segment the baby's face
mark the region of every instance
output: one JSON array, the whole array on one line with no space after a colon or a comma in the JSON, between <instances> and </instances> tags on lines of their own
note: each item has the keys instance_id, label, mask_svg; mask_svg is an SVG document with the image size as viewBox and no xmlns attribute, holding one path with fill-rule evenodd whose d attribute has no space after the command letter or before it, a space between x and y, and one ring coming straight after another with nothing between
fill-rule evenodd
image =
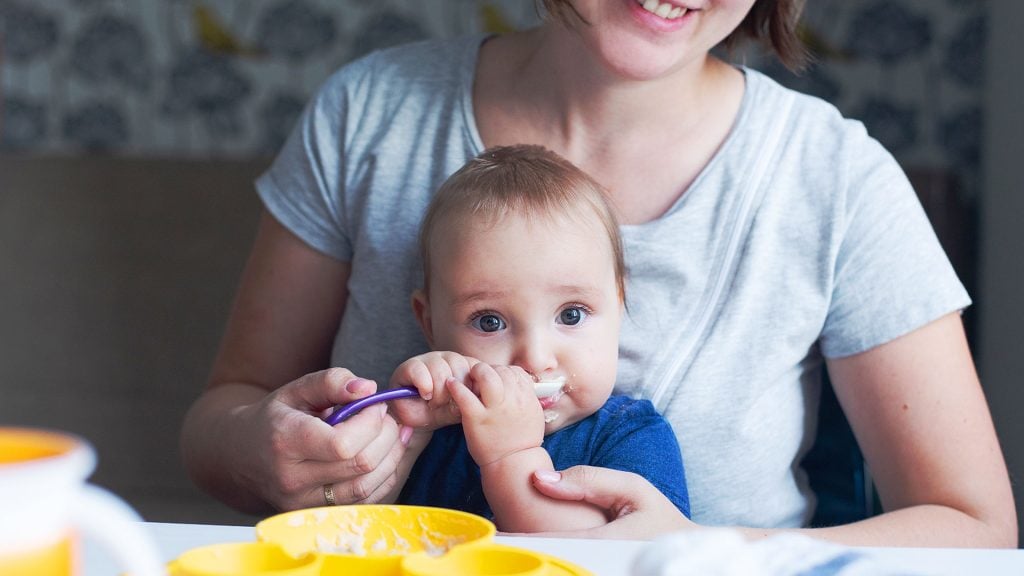
<instances>
[{"instance_id":1,"label":"baby's face","mask_svg":"<svg viewBox=\"0 0 1024 576\"><path fill-rule=\"evenodd\" d=\"M519 366L539 380L565 379L564 391L540 400L547 416L546 434L583 419L598 409L610 396L616 377L619 332L622 311L611 248L606 231L593 219L528 219L511 214L494 225L452 220L438 229L431 245L432 269L430 275L429 309L434 349L455 351L491 364Z\"/></svg>"}]
</instances>

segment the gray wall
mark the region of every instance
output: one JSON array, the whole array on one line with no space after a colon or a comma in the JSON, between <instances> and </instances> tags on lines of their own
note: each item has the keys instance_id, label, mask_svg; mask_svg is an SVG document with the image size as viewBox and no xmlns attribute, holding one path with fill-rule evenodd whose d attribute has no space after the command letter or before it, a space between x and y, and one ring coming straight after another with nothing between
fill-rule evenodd
<instances>
[{"instance_id":1,"label":"gray wall","mask_svg":"<svg viewBox=\"0 0 1024 576\"><path fill-rule=\"evenodd\" d=\"M1024 259L1024 173L1022 166L1024 155L1024 68L1020 57L1024 54L1024 37L1019 29L1024 22L1024 4L1018 0L991 0L990 5L990 43L984 155L985 180L981 219L980 298L978 304L980 319L979 341L976 350L981 378L990 402L1014 483L1019 522L1024 517L1024 420L1020 416L1024 405L1024 389L1020 386L1024 373Z\"/></svg>"},{"instance_id":2,"label":"gray wall","mask_svg":"<svg viewBox=\"0 0 1024 576\"><path fill-rule=\"evenodd\" d=\"M177 438L183 413L203 387L255 227L260 206L250 183L267 162L190 161L117 159L96 156L69 158L0 156L0 424L62 428L82 436L97 446L99 461L93 480L127 499L147 520L201 523L251 524L253 519L234 512L195 490L180 466Z\"/></svg>"}]
</instances>

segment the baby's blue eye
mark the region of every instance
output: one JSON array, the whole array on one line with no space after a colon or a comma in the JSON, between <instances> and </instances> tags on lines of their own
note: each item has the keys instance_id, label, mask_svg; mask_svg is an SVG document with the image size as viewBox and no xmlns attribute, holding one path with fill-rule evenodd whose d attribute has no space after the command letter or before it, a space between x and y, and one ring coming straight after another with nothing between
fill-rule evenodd
<instances>
[{"instance_id":1,"label":"baby's blue eye","mask_svg":"<svg viewBox=\"0 0 1024 576\"><path fill-rule=\"evenodd\" d=\"M505 328L505 322L499 317L493 314L484 314L473 320L473 324L480 330L483 332L491 333Z\"/></svg>"},{"instance_id":2,"label":"baby's blue eye","mask_svg":"<svg viewBox=\"0 0 1024 576\"><path fill-rule=\"evenodd\" d=\"M574 307L564 309L560 312L559 319L562 324L573 326L582 321L583 317L583 312L580 308Z\"/></svg>"}]
</instances>

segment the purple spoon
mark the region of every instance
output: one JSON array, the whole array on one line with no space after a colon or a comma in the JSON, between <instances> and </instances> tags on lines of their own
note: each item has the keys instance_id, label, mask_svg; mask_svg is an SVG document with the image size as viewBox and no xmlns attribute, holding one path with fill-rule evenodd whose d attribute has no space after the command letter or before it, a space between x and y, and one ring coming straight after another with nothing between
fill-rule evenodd
<instances>
[{"instance_id":1,"label":"purple spoon","mask_svg":"<svg viewBox=\"0 0 1024 576\"><path fill-rule=\"evenodd\" d=\"M375 403L403 398L418 397L419 394L416 388L412 386L403 386L370 395L366 397L338 407L324 419L329 425L333 426L344 421L359 411Z\"/></svg>"}]
</instances>

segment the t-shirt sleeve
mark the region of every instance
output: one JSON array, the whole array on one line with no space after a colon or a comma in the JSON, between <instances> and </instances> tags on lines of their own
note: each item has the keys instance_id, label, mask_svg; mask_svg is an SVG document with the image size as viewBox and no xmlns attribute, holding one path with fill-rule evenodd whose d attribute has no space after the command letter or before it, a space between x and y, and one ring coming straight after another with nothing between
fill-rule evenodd
<instances>
[{"instance_id":1,"label":"t-shirt sleeve","mask_svg":"<svg viewBox=\"0 0 1024 576\"><path fill-rule=\"evenodd\" d=\"M906 334L946 314L964 309L971 301L942 247L908 179L893 157L876 141L870 138L859 123L851 123L844 152L845 166L839 215L842 237L836 250L832 296L821 338L822 353L827 357L842 357L862 352Z\"/></svg>"},{"instance_id":2,"label":"t-shirt sleeve","mask_svg":"<svg viewBox=\"0 0 1024 576\"><path fill-rule=\"evenodd\" d=\"M670 425L653 407L648 401L630 403L618 409L608 424L608 428L613 431L596 447L591 465L636 473L646 479L667 497L686 517L690 518L690 504L681 453L676 437Z\"/></svg>"},{"instance_id":3,"label":"t-shirt sleeve","mask_svg":"<svg viewBox=\"0 0 1024 576\"><path fill-rule=\"evenodd\" d=\"M371 56L346 65L328 79L305 108L292 132L269 169L256 180L256 189L266 209L284 226L313 248L339 260L350 261L353 253L350 231L345 218L345 186L346 136L353 127L348 119L359 117L359 108L364 97L369 72L372 68Z\"/></svg>"}]
</instances>

